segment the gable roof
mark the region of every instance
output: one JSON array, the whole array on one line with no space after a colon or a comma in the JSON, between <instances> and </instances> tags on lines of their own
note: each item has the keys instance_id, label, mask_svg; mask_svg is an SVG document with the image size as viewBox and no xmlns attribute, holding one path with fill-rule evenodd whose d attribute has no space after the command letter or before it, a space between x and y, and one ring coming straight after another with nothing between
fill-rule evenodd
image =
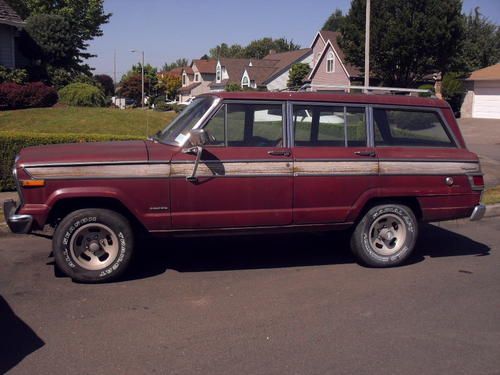
<instances>
[{"instance_id":1,"label":"gable roof","mask_svg":"<svg viewBox=\"0 0 500 375\"><path fill-rule=\"evenodd\" d=\"M196 67L201 74L215 74L216 67L217 61L216 59L207 59L209 60L201 59L197 59L192 61L191 67L196 64Z\"/></svg>"},{"instance_id":2,"label":"gable roof","mask_svg":"<svg viewBox=\"0 0 500 375\"><path fill-rule=\"evenodd\" d=\"M270 54L264 57L264 60L270 60L275 61L275 69L265 80L265 82L269 82L286 71L295 63L305 58L312 53L312 48L305 48L299 50Z\"/></svg>"},{"instance_id":3,"label":"gable roof","mask_svg":"<svg viewBox=\"0 0 500 375\"><path fill-rule=\"evenodd\" d=\"M484 68L474 71L467 80L500 80L500 63L498 63L485 68Z\"/></svg>"},{"instance_id":4,"label":"gable roof","mask_svg":"<svg viewBox=\"0 0 500 375\"><path fill-rule=\"evenodd\" d=\"M187 74L189 76L193 76L194 74L194 72L192 68L188 66L182 68L182 72Z\"/></svg>"},{"instance_id":5,"label":"gable roof","mask_svg":"<svg viewBox=\"0 0 500 375\"><path fill-rule=\"evenodd\" d=\"M20 27L24 25L25 23L22 19L4 0L0 0L0 24L5 24L13 26Z\"/></svg>"},{"instance_id":6,"label":"gable roof","mask_svg":"<svg viewBox=\"0 0 500 375\"><path fill-rule=\"evenodd\" d=\"M342 67L347 74L350 78L355 77L359 77L361 72L359 68L346 62L345 59L345 55L343 51L340 47L338 43L338 38L342 38L340 32L336 32L321 30L317 35L313 42L313 45L317 38L321 37L324 42L326 43L324 47L320 57L310 73L309 78L311 78L319 67L320 63L324 57L324 56L330 47L333 50L341 64Z\"/></svg>"}]
</instances>

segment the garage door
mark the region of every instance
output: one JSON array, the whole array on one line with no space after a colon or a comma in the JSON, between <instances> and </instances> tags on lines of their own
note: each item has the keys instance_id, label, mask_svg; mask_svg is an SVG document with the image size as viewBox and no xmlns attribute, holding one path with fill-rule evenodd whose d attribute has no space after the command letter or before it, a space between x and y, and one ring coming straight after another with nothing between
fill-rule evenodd
<instances>
[{"instance_id":1,"label":"garage door","mask_svg":"<svg viewBox=\"0 0 500 375\"><path fill-rule=\"evenodd\" d=\"M480 82L482 83L476 81L474 87L474 91L473 116L475 118L485 118L500 119L500 81Z\"/></svg>"}]
</instances>

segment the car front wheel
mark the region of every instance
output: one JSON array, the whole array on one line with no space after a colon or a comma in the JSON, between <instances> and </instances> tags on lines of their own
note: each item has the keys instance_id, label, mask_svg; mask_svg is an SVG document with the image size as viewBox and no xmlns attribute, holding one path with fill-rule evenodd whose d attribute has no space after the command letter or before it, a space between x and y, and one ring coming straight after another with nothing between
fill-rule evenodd
<instances>
[{"instance_id":1,"label":"car front wheel","mask_svg":"<svg viewBox=\"0 0 500 375\"><path fill-rule=\"evenodd\" d=\"M398 204L385 204L372 207L357 225L351 237L351 248L355 256L363 263L369 266L376 267L387 267L399 265L405 261L414 249L416 241L418 228L417 221L413 212L409 207Z\"/></svg>"},{"instance_id":2,"label":"car front wheel","mask_svg":"<svg viewBox=\"0 0 500 375\"><path fill-rule=\"evenodd\" d=\"M57 267L75 281L84 282L98 282L111 281L121 275L130 262L133 249L133 234L128 220L116 212L105 209L81 209L71 213L63 219L56 229L53 239L53 251Z\"/></svg>"}]
</instances>

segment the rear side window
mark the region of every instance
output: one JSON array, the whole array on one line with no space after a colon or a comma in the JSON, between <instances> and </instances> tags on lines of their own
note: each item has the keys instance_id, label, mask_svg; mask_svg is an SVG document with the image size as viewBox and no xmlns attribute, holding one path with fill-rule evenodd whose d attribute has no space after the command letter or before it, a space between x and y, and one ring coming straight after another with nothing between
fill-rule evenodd
<instances>
[{"instance_id":1,"label":"rear side window","mask_svg":"<svg viewBox=\"0 0 500 375\"><path fill-rule=\"evenodd\" d=\"M404 146L437 147L454 147L455 145L447 131L439 115L433 111L390 109L375 108L373 111L374 117L375 146Z\"/></svg>"},{"instance_id":2,"label":"rear side window","mask_svg":"<svg viewBox=\"0 0 500 375\"><path fill-rule=\"evenodd\" d=\"M295 146L342 147L366 146L366 130L365 109L361 107L327 106L314 105L293 105L294 142Z\"/></svg>"}]
</instances>

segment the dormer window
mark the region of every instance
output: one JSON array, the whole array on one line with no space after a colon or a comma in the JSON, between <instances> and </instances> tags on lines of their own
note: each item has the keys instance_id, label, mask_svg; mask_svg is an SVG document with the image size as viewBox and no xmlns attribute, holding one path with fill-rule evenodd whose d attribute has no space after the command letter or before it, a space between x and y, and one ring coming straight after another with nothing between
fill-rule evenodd
<instances>
[{"instance_id":1,"label":"dormer window","mask_svg":"<svg viewBox=\"0 0 500 375\"><path fill-rule=\"evenodd\" d=\"M327 65L326 69L327 73L331 73L335 71L335 61L334 54L331 50L328 54L327 59Z\"/></svg>"},{"instance_id":2,"label":"dormer window","mask_svg":"<svg viewBox=\"0 0 500 375\"><path fill-rule=\"evenodd\" d=\"M219 83L221 82L222 78L222 70L220 64L217 64L216 71L216 82Z\"/></svg>"},{"instance_id":3,"label":"dormer window","mask_svg":"<svg viewBox=\"0 0 500 375\"><path fill-rule=\"evenodd\" d=\"M195 82L199 82L200 80L200 75L199 73L195 73L195 74L194 78Z\"/></svg>"},{"instance_id":4,"label":"dormer window","mask_svg":"<svg viewBox=\"0 0 500 375\"><path fill-rule=\"evenodd\" d=\"M186 85L186 74L184 73L182 77L182 85Z\"/></svg>"},{"instance_id":5,"label":"dormer window","mask_svg":"<svg viewBox=\"0 0 500 375\"><path fill-rule=\"evenodd\" d=\"M243 76L242 81L242 86L244 87L248 87L249 85L249 80L247 76L245 76L247 75Z\"/></svg>"}]
</instances>

